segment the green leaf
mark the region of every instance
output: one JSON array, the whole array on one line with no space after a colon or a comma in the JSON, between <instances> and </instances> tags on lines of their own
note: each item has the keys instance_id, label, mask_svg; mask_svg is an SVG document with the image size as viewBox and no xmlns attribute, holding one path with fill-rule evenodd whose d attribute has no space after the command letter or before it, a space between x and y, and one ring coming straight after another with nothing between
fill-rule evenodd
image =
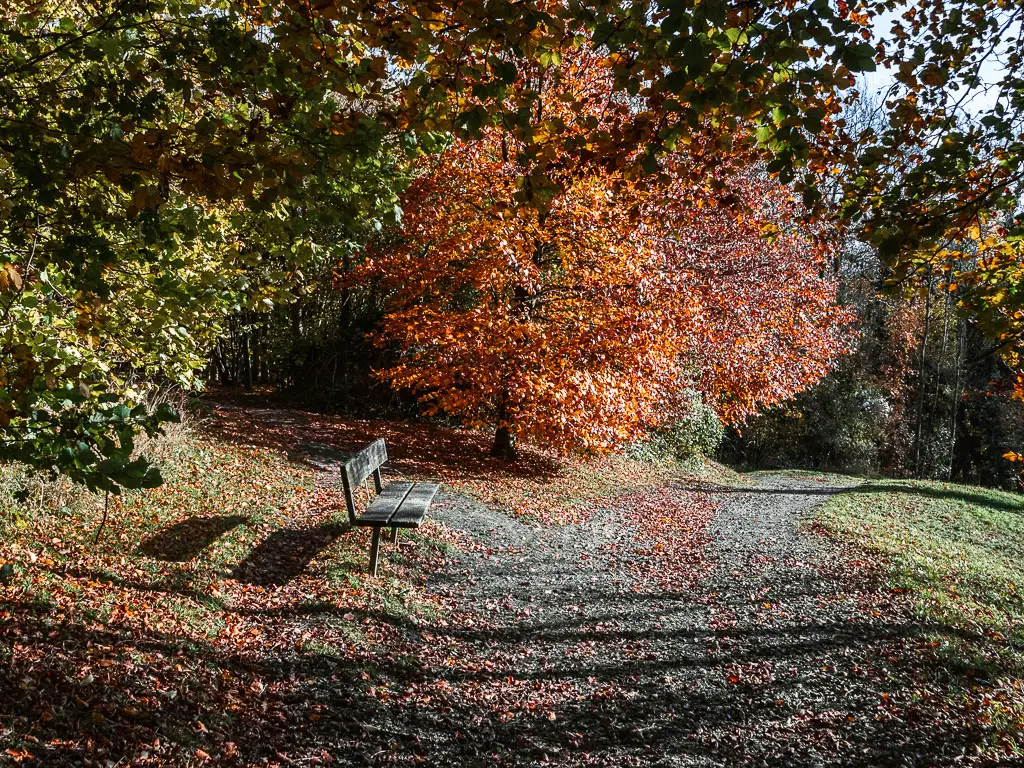
<instances>
[{"instance_id":1,"label":"green leaf","mask_svg":"<svg viewBox=\"0 0 1024 768\"><path fill-rule=\"evenodd\" d=\"M518 75L518 70L515 63L511 61L505 61L497 60L493 65L496 76L506 84L510 84L514 83Z\"/></svg>"},{"instance_id":2,"label":"green leaf","mask_svg":"<svg viewBox=\"0 0 1024 768\"><path fill-rule=\"evenodd\" d=\"M684 47L683 56L686 66L687 71L691 77L698 77L704 74L709 70L711 65L709 53L700 39L694 36L689 38L686 42Z\"/></svg>"},{"instance_id":3,"label":"green leaf","mask_svg":"<svg viewBox=\"0 0 1024 768\"><path fill-rule=\"evenodd\" d=\"M859 42L845 47L842 51L841 58L842 62L853 72L870 72L875 71L876 65L874 60L876 53L874 48L870 43L864 42Z\"/></svg>"},{"instance_id":4,"label":"green leaf","mask_svg":"<svg viewBox=\"0 0 1024 768\"><path fill-rule=\"evenodd\" d=\"M562 62L562 53L555 49L548 49L541 52L537 58L540 64L545 67L559 66Z\"/></svg>"}]
</instances>

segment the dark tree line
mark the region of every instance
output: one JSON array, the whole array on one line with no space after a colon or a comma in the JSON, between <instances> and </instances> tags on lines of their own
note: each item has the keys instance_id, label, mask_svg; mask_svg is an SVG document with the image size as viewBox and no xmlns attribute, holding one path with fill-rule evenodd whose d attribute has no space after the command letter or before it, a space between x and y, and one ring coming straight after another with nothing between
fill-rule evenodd
<instances>
[{"instance_id":1,"label":"dark tree line","mask_svg":"<svg viewBox=\"0 0 1024 768\"><path fill-rule=\"evenodd\" d=\"M902 477L920 477L1011 488L1020 487L1020 465L1004 457L1024 440L1024 404L1012 397L1014 374L1001 358L995 345L958 306L956 294L934 277L909 296L884 294L885 270L868 249L852 249L836 264L844 279L844 299L856 308L861 321L856 350L815 388L729 432L721 457L745 466L795 466Z\"/></svg>"},{"instance_id":2,"label":"dark tree line","mask_svg":"<svg viewBox=\"0 0 1024 768\"><path fill-rule=\"evenodd\" d=\"M385 363L381 352L365 339L381 319L384 300L373 286L354 288L337 287L330 272L317 282L310 293L289 304L265 312L248 309L234 314L211 354L206 376L213 385L245 388L270 387L291 403L327 410L356 414L408 414L413 412L409 399L374 379L371 371Z\"/></svg>"}]
</instances>

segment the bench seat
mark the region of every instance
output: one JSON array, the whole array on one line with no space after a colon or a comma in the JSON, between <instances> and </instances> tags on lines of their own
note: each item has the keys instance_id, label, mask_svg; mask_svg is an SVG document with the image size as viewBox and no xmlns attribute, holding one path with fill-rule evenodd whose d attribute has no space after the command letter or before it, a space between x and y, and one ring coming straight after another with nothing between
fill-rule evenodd
<instances>
[{"instance_id":1,"label":"bench seat","mask_svg":"<svg viewBox=\"0 0 1024 768\"><path fill-rule=\"evenodd\" d=\"M390 482L371 503L365 512L355 520L355 525L401 528L418 528L422 523L430 504L440 487L437 483L411 482Z\"/></svg>"}]
</instances>

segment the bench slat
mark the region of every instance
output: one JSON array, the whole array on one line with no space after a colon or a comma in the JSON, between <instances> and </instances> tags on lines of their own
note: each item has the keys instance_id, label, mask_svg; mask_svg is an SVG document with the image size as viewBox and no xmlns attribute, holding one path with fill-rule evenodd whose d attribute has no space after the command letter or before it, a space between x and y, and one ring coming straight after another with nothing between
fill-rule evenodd
<instances>
[{"instance_id":1,"label":"bench slat","mask_svg":"<svg viewBox=\"0 0 1024 768\"><path fill-rule=\"evenodd\" d=\"M353 490L359 486L366 478L387 461L387 453L384 439L378 439L357 454L345 464L343 470L347 479L349 488Z\"/></svg>"},{"instance_id":2,"label":"bench slat","mask_svg":"<svg viewBox=\"0 0 1024 768\"><path fill-rule=\"evenodd\" d=\"M372 525L382 526L388 524L394 514L400 507L414 486L411 482L390 482L377 497L371 503L363 515L355 520L355 524L363 526Z\"/></svg>"},{"instance_id":3,"label":"bench slat","mask_svg":"<svg viewBox=\"0 0 1024 768\"><path fill-rule=\"evenodd\" d=\"M388 524L396 527L409 528L418 527L422 522L430 504L439 489L439 485L432 483L421 483L414 485L402 502Z\"/></svg>"}]
</instances>

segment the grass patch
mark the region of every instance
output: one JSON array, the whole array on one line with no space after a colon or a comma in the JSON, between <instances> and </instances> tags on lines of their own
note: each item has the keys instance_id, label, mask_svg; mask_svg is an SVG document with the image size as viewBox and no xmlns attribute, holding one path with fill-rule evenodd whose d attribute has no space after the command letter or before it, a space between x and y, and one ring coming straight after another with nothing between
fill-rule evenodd
<instances>
[{"instance_id":1,"label":"grass patch","mask_svg":"<svg viewBox=\"0 0 1024 768\"><path fill-rule=\"evenodd\" d=\"M443 552L449 545L422 533L402 535L403 549L397 554L386 544L383 551L385 575L375 581L365 574L369 532L359 529L348 531L340 490L319 483L317 472L270 448L247 446L195 437L180 452L177 465L164 486L148 491L130 492L109 501L109 521L99 542L93 542L102 514L102 505L94 498L71 511L34 509L4 516L19 522L6 526L0 546L0 561L14 564L14 586L48 606L63 603L70 616L85 608L92 619L105 623L125 611L167 612L161 626L197 639L214 638L228 623L218 614L258 609L272 591L278 604L296 593L299 607L312 596L343 603L345 596L373 602L376 609L406 611L410 590L408 566L415 567L415 551Z\"/></svg>"},{"instance_id":2,"label":"grass patch","mask_svg":"<svg viewBox=\"0 0 1024 768\"><path fill-rule=\"evenodd\" d=\"M1014 646L1024 643L1024 500L1020 495L994 490L923 481L879 481L865 484L833 498L822 510L820 520L827 529L853 540L867 549L884 557L893 588L913 592L923 614L944 625L972 629Z\"/></svg>"},{"instance_id":3,"label":"grass patch","mask_svg":"<svg viewBox=\"0 0 1024 768\"><path fill-rule=\"evenodd\" d=\"M932 684L948 702L950 708L992 727L994 746L1017 753L1024 717L1024 655L1024 597L1024 496L1003 491L928 481L869 481L832 498L819 510L818 521L825 529L862 550L869 561L879 565L888 588L909 598L921 627L922 639L938 662L933 679L922 681L922 685Z\"/></svg>"}]
</instances>

